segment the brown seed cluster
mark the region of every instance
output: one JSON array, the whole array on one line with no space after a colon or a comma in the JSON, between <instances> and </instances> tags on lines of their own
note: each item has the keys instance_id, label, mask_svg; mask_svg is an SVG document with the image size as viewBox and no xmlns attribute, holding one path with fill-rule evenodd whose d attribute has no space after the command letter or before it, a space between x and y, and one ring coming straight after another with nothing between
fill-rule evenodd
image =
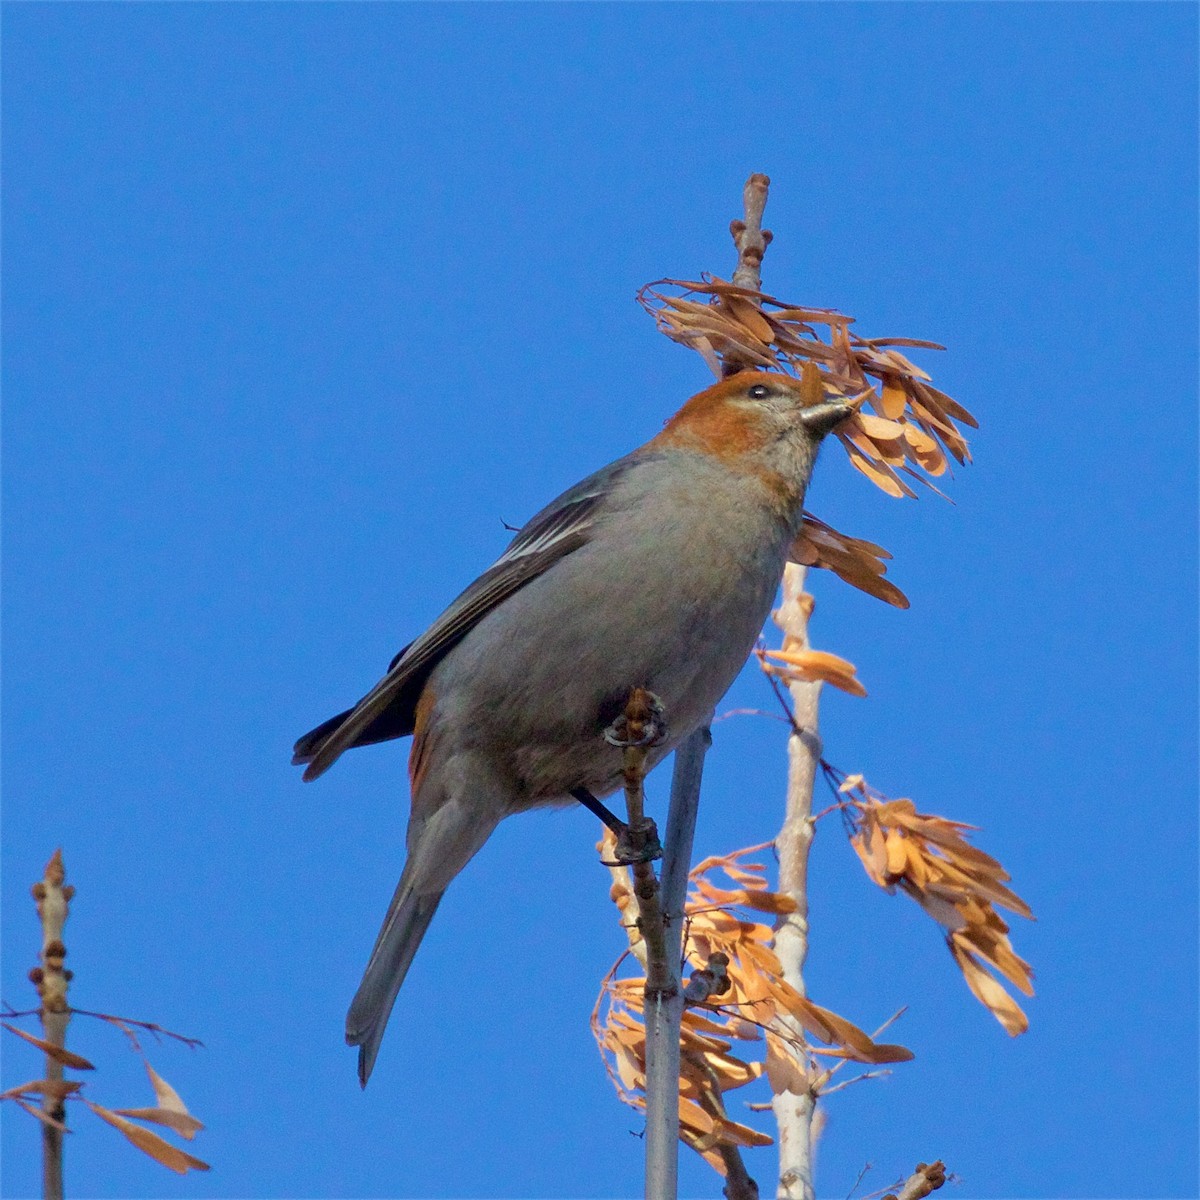
<instances>
[{"instance_id":1,"label":"brown seed cluster","mask_svg":"<svg viewBox=\"0 0 1200 1200\"><path fill-rule=\"evenodd\" d=\"M771 1137L728 1116L723 1095L762 1076L817 1094L828 1076L815 1055L872 1063L903 1061L913 1057L905 1047L878 1043L855 1024L807 999L787 983L773 947L773 928L755 919L755 914L778 916L795 910L793 900L768 888L763 864L746 860L767 847L758 846L702 861L692 870L686 907L685 952L688 965L701 976L720 966L724 990L711 998L714 1002L685 1009L681 1031L680 1137L723 1175L726 1168L719 1147L771 1145ZM644 977L617 978L624 954L605 978L591 1024L612 1081L623 1101L644 1109L645 1068ZM644 961L644 949L636 926L637 908L627 870L613 867L612 897L620 912L634 958ZM766 1043L760 1060L751 1060L733 1044ZM601 858L612 858L612 843L607 839L600 844ZM719 886L713 877L720 871L734 886Z\"/></svg>"},{"instance_id":2,"label":"brown seed cluster","mask_svg":"<svg viewBox=\"0 0 1200 1200\"><path fill-rule=\"evenodd\" d=\"M799 306L707 275L699 281L665 279L643 286L637 298L666 336L699 352L718 378L736 366L779 371L799 376L806 362L819 366L826 394L847 397L858 405L858 411L835 430L854 467L889 495L914 497L913 481L938 491L930 480L948 471L948 457L963 465L971 456L960 426L978 427L973 415L933 384L930 376L901 352L901 348L944 349L936 343L908 338L864 339L849 331L854 319L833 310ZM830 569L851 584L899 607L908 607L902 592L882 579L887 552L874 544L842 534L808 514L793 554L796 562Z\"/></svg>"},{"instance_id":3,"label":"brown seed cluster","mask_svg":"<svg viewBox=\"0 0 1200 1200\"><path fill-rule=\"evenodd\" d=\"M1009 927L996 910L997 905L1032 920L1030 907L1006 885L1011 879L1000 863L964 839L973 825L918 812L910 799L889 800L870 788L860 774L845 777L839 789L848 799L847 809L855 831L850 839L870 879L887 890L902 889L947 930L947 944L971 991L992 1013L1010 1035L1016 1036L1029 1028L1026 1015L995 977L1003 977L1026 996L1033 996L1033 973L1030 965L1015 954L1009 936Z\"/></svg>"}]
</instances>

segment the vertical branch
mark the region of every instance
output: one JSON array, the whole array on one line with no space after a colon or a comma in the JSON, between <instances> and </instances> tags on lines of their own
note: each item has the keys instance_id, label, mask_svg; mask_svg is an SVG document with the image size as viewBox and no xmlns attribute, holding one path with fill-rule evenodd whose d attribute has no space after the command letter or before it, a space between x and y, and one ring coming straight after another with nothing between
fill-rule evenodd
<instances>
[{"instance_id":1,"label":"vertical branch","mask_svg":"<svg viewBox=\"0 0 1200 1200\"><path fill-rule=\"evenodd\" d=\"M623 768L628 825L618 842L618 859L630 863L638 909L638 927L645 945L647 974L643 994L643 1010L646 1033L646 1106L645 1193L647 1200L676 1200L678 1180L679 1092L679 1045L682 999L677 933L673 931L651 861L662 852L654 822L644 815L644 785L648 748L663 737L663 709L654 695L640 687L633 689L623 714L605 733L607 741L624 749ZM676 812L674 790L669 824L686 858L690 857L691 831L675 827L682 814ZM671 865L672 887L679 869ZM694 774L698 798L699 771Z\"/></svg>"},{"instance_id":2,"label":"vertical branch","mask_svg":"<svg viewBox=\"0 0 1200 1200\"><path fill-rule=\"evenodd\" d=\"M761 267L766 248L772 240L772 233L761 226L769 191L770 178L761 172L749 175L743 190L744 219L731 221L730 230L738 257L732 280L732 284L753 292L761 292ZM727 1182L724 1193L728 1200L754 1200L758 1195L758 1185L747 1173L737 1146L723 1148ZM722 374L727 377L752 364L742 359L734 351L726 351L722 364Z\"/></svg>"},{"instance_id":3,"label":"vertical branch","mask_svg":"<svg viewBox=\"0 0 1200 1200\"><path fill-rule=\"evenodd\" d=\"M817 730L820 682L790 682L794 726L788 742L788 779L785 819L775 842L779 864L779 891L795 900L795 911L782 916L776 928L775 945L785 980L804 996L803 968L808 948L807 872L814 827L812 817L813 788L821 755L821 744ZM780 1175L778 1195L789 1200L813 1200L816 1098L810 1087L799 1093L786 1089L775 1092L772 1104L778 1126ZM807 622L812 610L812 598L803 592L805 568L790 563L785 569L783 602L774 619L784 634L784 649L808 649ZM800 1038L802 1031L797 1027L792 1032Z\"/></svg>"},{"instance_id":4,"label":"vertical branch","mask_svg":"<svg viewBox=\"0 0 1200 1200\"><path fill-rule=\"evenodd\" d=\"M668 925L667 956L677 961L681 958L683 917L705 755L712 742L709 721L678 745L675 753L661 883L664 909Z\"/></svg>"},{"instance_id":5,"label":"vertical branch","mask_svg":"<svg viewBox=\"0 0 1200 1200\"><path fill-rule=\"evenodd\" d=\"M795 682L789 685L794 715L794 729L788 743L788 781L785 819L775 843L780 864L779 891L795 900L795 911L783 918L776 930L775 947L786 981L804 996L803 968L808 946L807 868L813 830L811 815L813 787L821 753L817 722L820 683ZM808 1087L800 1094L787 1090L774 1093L772 1104L779 1131L779 1196L791 1200L815 1200L813 1179L816 1097ZM761 264L772 234L761 227L770 181L766 175L754 174L747 180L743 194L745 219L732 221L730 229L739 256L732 283L753 291L761 291ZM803 591L805 568L789 563L783 577L784 599L774 618L783 631L785 649L807 649L807 623L813 601ZM747 365L727 354L723 367L726 376ZM802 1039L803 1031L792 1021L794 1036Z\"/></svg>"},{"instance_id":6,"label":"vertical branch","mask_svg":"<svg viewBox=\"0 0 1200 1200\"><path fill-rule=\"evenodd\" d=\"M770 181L766 174L756 173L749 177L744 187L743 196L745 219L731 221L730 230L738 251L738 262L731 281L737 286L761 292L761 263L767 246L773 238L771 232L762 229L761 222L767 200Z\"/></svg>"},{"instance_id":7,"label":"vertical branch","mask_svg":"<svg viewBox=\"0 0 1200 1200\"><path fill-rule=\"evenodd\" d=\"M694 732L676 749L661 877L661 896L665 941L665 988L652 992L648 974L644 1010L647 1062L647 1124L646 1197L672 1198L677 1194L679 1121L680 1029L684 1001L681 983L682 938L688 872L690 865L704 760L711 738L708 723Z\"/></svg>"},{"instance_id":8,"label":"vertical branch","mask_svg":"<svg viewBox=\"0 0 1200 1200\"><path fill-rule=\"evenodd\" d=\"M687 883L701 783L704 756L711 739L707 722L678 747L675 759L661 888L651 863L661 850L654 822L645 817L643 789L648 748L664 736L664 713L656 697L640 687L632 690L623 714L605 733L606 740L624 750L623 770L629 824L617 840L618 859L631 865L647 974L642 996L645 1029L646 1121L645 1194L648 1200L675 1200L678 1184L680 1029L684 1001L681 983L682 932Z\"/></svg>"},{"instance_id":9,"label":"vertical branch","mask_svg":"<svg viewBox=\"0 0 1200 1200\"><path fill-rule=\"evenodd\" d=\"M30 978L37 988L41 1002L41 1017L44 1040L61 1049L65 1047L66 1030L70 1017L66 994L71 973L64 969L65 950L63 930L75 888L64 883L66 875L61 852L58 848L46 866L43 879L33 885L32 892L42 926L43 940L39 966L30 971ZM63 1200L63 1156L62 1129L42 1121L43 1171L43 1194L46 1200ZM43 1112L60 1126L64 1123L64 1093L62 1088L46 1087L43 1099ZM45 1078L51 1085L63 1083L63 1063L48 1052L46 1056Z\"/></svg>"},{"instance_id":10,"label":"vertical branch","mask_svg":"<svg viewBox=\"0 0 1200 1200\"><path fill-rule=\"evenodd\" d=\"M748 178L743 191L744 219L731 221L730 230L739 257L731 280L735 285L756 292L761 291L761 266L766 247L772 239L771 231L763 230L761 223L767 200L770 181L766 174L756 173ZM752 364L729 349L724 355L722 363L722 374L727 377Z\"/></svg>"}]
</instances>

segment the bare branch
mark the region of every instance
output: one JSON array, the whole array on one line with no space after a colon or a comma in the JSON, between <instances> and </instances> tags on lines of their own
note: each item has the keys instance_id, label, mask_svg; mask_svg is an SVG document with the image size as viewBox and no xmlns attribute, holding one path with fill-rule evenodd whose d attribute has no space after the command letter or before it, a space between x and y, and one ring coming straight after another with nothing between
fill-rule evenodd
<instances>
[{"instance_id":1,"label":"bare branch","mask_svg":"<svg viewBox=\"0 0 1200 1200\"><path fill-rule=\"evenodd\" d=\"M776 928L775 947L787 982L802 995L806 995L803 969L808 947L808 911L807 882L808 860L814 832L811 797L822 750L817 731L821 681L792 680L788 686L793 731L788 740L788 777L785 818L776 841L779 864L779 890L795 902L795 911L781 916ZM791 1200L813 1200L813 1126L817 1099L810 1088L799 1094L789 1090L777 1092L772 1103L779 1128L780 1181L778 1194ZM783 602L774 619L784 634L784 649L801 650L808 649L807 622L812 610L812 600L803 591L805 568L788 563L783 579ZM798 1027L792 1031L799 1037L803 1033Z\"/></svg>"},{"instance_id":2,"label":"bare branch","mask_svg":"<svg viewBox=\"0 0 1200 1200\"><path fill-rule=\"evenodd\" d=\"M743 198L745 219L731 221L730 230L738 255L738 262L732 280L734 284L757 292L761 290L761 264L767 246L773 238L770 231L763 230L761 223L767 200L770 180L765 174L755 173L749 177L744 187Z\"/></svg>"},{"instance_id":3,"label":"bare branch","mask_svg":"<svg viewBox=\"0 0 1200 1200\"><path fill-rule=\"evenodd\" d=\"M648 1200L673 1200L677 1193L679 1120L680 1027L683 1005L680 976L681 938L684 904L704 753L707 745L708 729L693 733L677 752L668 825L669 859L664 862L662 891L650 862L660 847L654 823L645 816L643 787L649 746L664 736L664 715L658 699L641 687L632 690L624 715L604 734L611 743L623 747L625 791L629 822L617 856L632 868L647 974L643 994L646 1041L646 1129L645 1192Z\"/></svg>"},{"instance_id":4,"label":"bare branch","mask_svg":"<svg viewBox=\"0 0 1200 1200\"><path fill-rule=\"evenodd\" d=\"M940 1189L946 1181L945 1164L939 1160L931 1164L919 1163L915 1171L904 1184L899 1193L888 1193L882 1200L922 1200L936 1190Z\"/></svg>"},{"instance_id":5,"label":"bare branch","mask_svg":"<svg viewBox=\"0 0 1200 1200\"><path fill-rule=\"evenodd\" d=\"M628 825L618 845L618 860L631 866L639 909L638 925L647 948L646 1000L666 994L670 989L670 975L659 886L652 864L653 859L660 856L661 847L654 822L645 816L643 788L649 747L661 739L664 728L662 708L656 697L643 688L633 688L623 715L605 733L606 739L624 752L623 773Z\"/></svg>"},{"instance_id":6,"label":"bare branch","mask_svg":"<svg viewBox=\"0 0 1200 1200\"><path fill-rule=\"evenodd\" d=\"M60 849L56 849L46 866L43 879L33 885L32 892L42 926L43 939L39 965L31 970L30 978L38 990L46 1051L45 1078L52 1086L44 1092L42 1108L43 1186L44 1200L63 1200L63 1135L65 1124L63 1093L53 1086L64 1082L63 1076L66 1031L71 1016L66 994L72 973L64 968L66 953L63 935L74 887L65 884L66 874Z\"/></svg>"}]
</instances>

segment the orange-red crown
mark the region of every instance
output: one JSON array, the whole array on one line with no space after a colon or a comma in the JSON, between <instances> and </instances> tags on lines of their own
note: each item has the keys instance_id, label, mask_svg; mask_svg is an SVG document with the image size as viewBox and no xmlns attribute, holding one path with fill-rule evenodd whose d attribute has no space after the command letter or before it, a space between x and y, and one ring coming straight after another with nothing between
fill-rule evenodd
<instances>
[{"instance_id":1,"label":"orange-red crown","mask_svg":"<svg viewBox=\"0 0 1200 1200\"><path fill-rule=\"evenodd\" d=\"M774 435L765 417L749 407L731 405L728 401L735 395L744 395L748 388L758 384L794 391L802 404L815 402L806 396L802 382L783 374L754 371L742 371L720 381L690 398L667 423L663 431L647 444L651 447L671 447L700 449L726 461L733 461L762 448Z\"/></svg>"}]
</instances>

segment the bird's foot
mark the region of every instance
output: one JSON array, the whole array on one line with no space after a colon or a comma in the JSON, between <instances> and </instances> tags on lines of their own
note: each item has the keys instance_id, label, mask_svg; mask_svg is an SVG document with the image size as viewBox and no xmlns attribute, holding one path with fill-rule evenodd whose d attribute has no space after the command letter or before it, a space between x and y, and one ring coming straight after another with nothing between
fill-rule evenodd
<instances>
[{"instance_id":1,"label":"bird's foot","mask_svg":"<svg viewBox=\"0 0 1200 1200\"><path fill-rule=\"evenodd\" d=\"M642 688L638 688L626 709L604 731L603 737L610 745L623 749L656 745L667 737L666 710L660 699L654 693Z\"/></svg>"},{"instance_id":2,"label":"bird's foot","mask_svg":"<svg viewBox=\"0 0 1200 1200\"><path fill-rule=\"evenodd\" d=\"M615 851L615 861L611 865L633 866L637 864L653 862L663 857L663 849L654 820L645 817L638 827L627 824L617 833Z\"/></svg>"},{"instance_id":3,"label":"bird's foot","mask_svg":"<svg viewBox=\"0 0 1200 1200\"><path fill-rule=\"evenodd\" d=\"M639 829L635 830L613 813L586 788L572 789L571 795L596 816L612 831L616 838L615 860L603 862L607 866L628 865L654 861L662 857L663 850L654 821L648 818L644 818Z\"/></svg>"}]
</instances>

